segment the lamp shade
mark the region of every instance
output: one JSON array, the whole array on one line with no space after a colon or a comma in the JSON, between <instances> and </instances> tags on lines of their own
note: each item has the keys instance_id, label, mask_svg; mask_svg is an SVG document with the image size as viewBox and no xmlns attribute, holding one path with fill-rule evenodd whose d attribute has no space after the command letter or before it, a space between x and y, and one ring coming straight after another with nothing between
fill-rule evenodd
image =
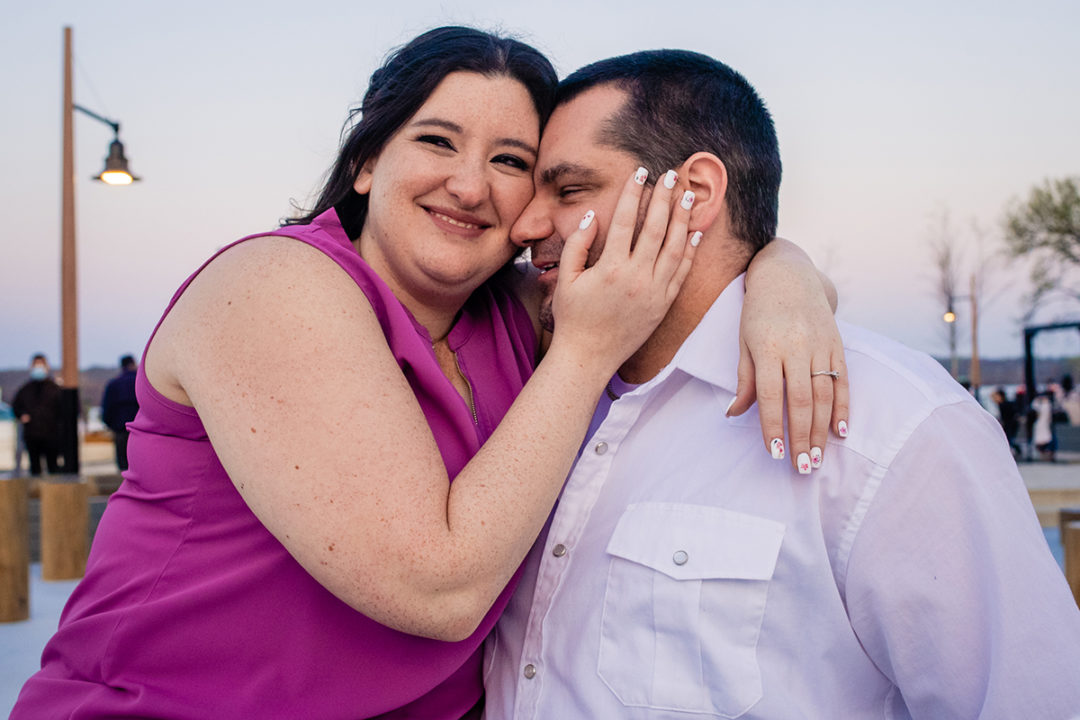
<instances>
[{"instance_id":1,"label":"lamp shade","mask_svg":"<svg viewBox=\"0 0 1080 720\"><path fill-rule=\"evenodd\" d=\"M117 138L110 143L108 156L106 157L104 170L98 175L93 178L111 185L127 185L140 179L129 172L128 161L124 153L123 145Z\"/></svg>"}]
</instances>

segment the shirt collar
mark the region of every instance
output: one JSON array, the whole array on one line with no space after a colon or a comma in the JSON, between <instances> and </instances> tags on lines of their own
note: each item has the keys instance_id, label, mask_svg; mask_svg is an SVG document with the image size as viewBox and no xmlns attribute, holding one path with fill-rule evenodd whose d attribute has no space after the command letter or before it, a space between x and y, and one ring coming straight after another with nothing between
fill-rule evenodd
<instances>
[{"instance_id":1,"label":"shirt collar","mask_svg":"<svg viewBox=\"0 0 1080 720\"><path fill-rule=\"evenodd\" d=\"M668 367L680 370L708 383L734 393L737 387L737 371L739 359L739 332L741 312L745 293L745 272L731 281L709 309L693 331L683 343Z\"/></svg>"}]
</instances>

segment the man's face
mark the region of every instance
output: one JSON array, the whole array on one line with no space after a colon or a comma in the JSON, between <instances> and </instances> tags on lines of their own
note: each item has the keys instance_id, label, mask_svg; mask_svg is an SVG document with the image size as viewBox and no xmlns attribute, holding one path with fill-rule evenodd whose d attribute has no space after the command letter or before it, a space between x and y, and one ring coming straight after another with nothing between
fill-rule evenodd
<instances>
[{"instance_id":1,"label":"man's face","mask_svg":"<svg viewBox=\"0 0 1080 720\"><path fill-rule=\"evenodd\" d=\"M558 263L565 240L578 226L585 213L590 209L596 213L597 237L589 252L588 265L593 264L600 255L619 195L626 181L638 167L639 161L631 155L599 142L600 132L608 118L622 107L628 97L625 92L609 85L601 85L590 89L554 111L543 133L535 174L535 196L511 229L511 239L520 246L532 245L532 261L542 272L540 281L543 291L540 319L545 329L553 329L552 301L558 274Z\"/></svg>"}]
</instances>

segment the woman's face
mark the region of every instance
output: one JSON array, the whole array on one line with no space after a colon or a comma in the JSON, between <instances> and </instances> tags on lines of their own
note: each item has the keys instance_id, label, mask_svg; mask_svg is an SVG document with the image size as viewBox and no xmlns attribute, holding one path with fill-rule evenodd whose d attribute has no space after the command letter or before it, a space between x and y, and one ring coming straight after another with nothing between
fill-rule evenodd
<instances>
[{"instance_id":1,"label":"woman's face","mask_svg":"<svg viewBox=\"0 0 1080 720\"><path fill-rule=\"evenodd\" d=\"M456 71L446 76L419 110L391 138L376 158L365 164L354 185L358 193L369 195L369 210L360 239L360 253L408 307L413 303L456 311L472 291L510 259L516 249L507 239L512 225L533 195L532 173L539 143L539 119L527 89L513 78Z\"/></svg>"}]
</instances>

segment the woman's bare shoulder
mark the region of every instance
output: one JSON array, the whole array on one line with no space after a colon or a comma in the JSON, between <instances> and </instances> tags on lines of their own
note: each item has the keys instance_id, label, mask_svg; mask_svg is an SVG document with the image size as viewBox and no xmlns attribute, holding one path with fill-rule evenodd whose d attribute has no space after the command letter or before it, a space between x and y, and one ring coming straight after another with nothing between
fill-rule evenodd
<instances>
[{"instance_id":1,"label":"woman's bare shoulder","mask_svg":"<svg viewBox=\"0 0 1080 720\"><path fill-rule=\"evenodd\" d=\"M144 369L152 386L168 398L189 406L194 404L184 385L191 381L191 370L213 361L227 362L229 358L261 348L267 353L281 347L284 318L307 323L312 341L339 338L335 325L343 321L363 336L382 336L365 295L339 264L315 247L288 237L268 235L247 240L224 251L205 266L184 291L160 325L148 348Z\"/></svg>"}]
</instances>

